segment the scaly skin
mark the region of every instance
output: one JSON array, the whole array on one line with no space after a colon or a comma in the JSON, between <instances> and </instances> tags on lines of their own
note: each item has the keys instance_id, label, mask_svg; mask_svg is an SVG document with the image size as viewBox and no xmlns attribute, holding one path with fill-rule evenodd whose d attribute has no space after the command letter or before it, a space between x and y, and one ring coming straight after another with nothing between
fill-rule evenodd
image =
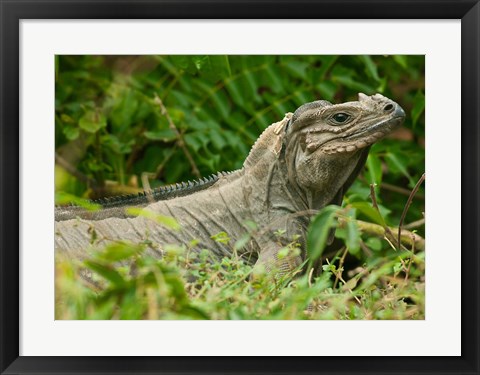
<instances>
[{"instance_id":1,"label":"scaly skin","mask_svg":"<svg viewBox=\"0 0 480 375\"><path fill-rule=\"evenodd\" d=\"M399 105L379 94L369 96L359 93L359 101L333 105L325 101L318 101L306 104L297 109L294 114L288 113L284 119L268 127L258 139L244 163L243 168L230 174L219 174L214 182L191 194L138 205L146 211L157 215L172 216L181 224L180 232L170 229L143 215L126 218L123 207L116 205L114 210L108 208L94 220L72 219L70 215L55 215L68 220L57 220L55 226L55 244L56 252L83 259L89 248L120 240L147 243L150 254L161 257L165 244L187 244L193 239L200 240L194 250L209 248L216 256L228 256L232 254L233 244L248 232L247 221L258 223L258 229L252 233L251 241L237 254L253 263L265 267L267 271L278 270L285 272L299 266L306 257L305 238L312 210L318 210L332 203L340 204L344 194L364 166L370 145L384 137L403 122L405 114ZM300 255L278 259L278 252L296 236L300 244ZM231 239L227 244L214 241L211 236L225 231ZM82 216L81 210L74 210L76 215ZM96 239L91 236L94 228Z\"/></svg>"}]
</instances>

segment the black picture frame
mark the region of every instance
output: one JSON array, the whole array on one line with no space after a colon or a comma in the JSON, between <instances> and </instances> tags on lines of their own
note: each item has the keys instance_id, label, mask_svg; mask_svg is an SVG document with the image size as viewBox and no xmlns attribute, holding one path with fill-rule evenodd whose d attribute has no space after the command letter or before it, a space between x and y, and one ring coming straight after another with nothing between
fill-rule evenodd
<instances>
[{"instance_id":1,"label":"black picture frame","mask_svg":"<svg viewBox=\"0 0 480 375\"><path fill-rule=\"evenodd\" d=\"M479 374L479 270L478 222L479 204L479 124L480 84L479 79L480 61L480 5L477 0L421 0L417 1L383 0L276 1L222 0L178 0L108 1L0 0L1 24L2 33L0 51L1 60L0 189L0 239L1 243L0 300L0 369L2 374L65 373L92 374L115 373L159 373L163 374L226 373L264 374L271 373L356 373L360 374L389 373L393 374L446 373ZM461 183L462 203L462 249L461 356L455 357L218 357L33 357L19 356L19 253L19 188L19 20L24 19L157 19L236 18L265 19L461 19L462 151Z\"/></svg>"}]
</instances>

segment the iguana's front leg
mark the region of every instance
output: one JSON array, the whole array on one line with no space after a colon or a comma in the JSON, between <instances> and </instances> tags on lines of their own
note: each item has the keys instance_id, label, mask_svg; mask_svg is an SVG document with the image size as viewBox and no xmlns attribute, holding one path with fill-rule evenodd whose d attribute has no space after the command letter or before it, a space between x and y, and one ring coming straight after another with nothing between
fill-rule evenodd
<instances>
[{"instance_id":1,"label":"iguana's front leg","mask_svg":"<svg viewBox=\"0 0 480 375\"><path fill-rule=\"evenodd\" d=\"M290 220L288 223L285 219L284 225L279 226L279 229L271 232L259 240L260 249L254 271L254 279L263 275L270 277L280 278L288 274L292 274L296 271L300 271L302 265L305 260L305 231L300 228L305 224L298 220Z\"/></svg>"},{"instance_id":2,"label":"iguana's front leg","mask_svg":"<svg viewBox=\"0 0 480 375\"><path fill-rule=\"evenodd\" d=\"M299 269L303 262L302 256L293 254L291 250L285 256L283 254L287 248L275 243L271 243L263 248L254 267L253 277L254 279L265 276L269 277L280 278Z\"/></svg>"}]
</instances>

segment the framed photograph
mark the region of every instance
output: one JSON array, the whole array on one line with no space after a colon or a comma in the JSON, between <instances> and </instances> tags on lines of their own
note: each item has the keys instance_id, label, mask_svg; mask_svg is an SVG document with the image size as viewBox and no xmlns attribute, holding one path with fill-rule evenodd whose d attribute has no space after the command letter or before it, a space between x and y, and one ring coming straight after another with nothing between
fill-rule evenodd
<instances>
[{"instance_id":1,"label":"framed photograph","mask_svg":"<svg viewBox=\"0 0 480 375\"><path fill-rule=\"evenodd\" d=\"M1 372L6 374L33 373L385 373L479 373L478 300L478 134L480 6L477 1L359 2L201 2L20 2L2 1L1 80L2 84L1 157Z\"/></svg>"}]
</instances>

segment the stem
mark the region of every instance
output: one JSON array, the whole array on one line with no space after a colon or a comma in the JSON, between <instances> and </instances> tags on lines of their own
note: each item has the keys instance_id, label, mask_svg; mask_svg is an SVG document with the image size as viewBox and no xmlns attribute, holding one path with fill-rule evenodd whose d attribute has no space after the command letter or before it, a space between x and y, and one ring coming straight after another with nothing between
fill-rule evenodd
<instances>
[{"instance_id":1,"label":"stem","mask_svg":"<svg viewBox=\"0 0 480 375\"><path fill-rule=\"evenodd\" d=\"M376 184L370 184L370 196L372 200L372 204L379 214L381 217L381 215L377 202L376 198L375 189ZM384 226L385 232L389 237L390 238L386 238L389 243L394 240L395 237L389 227L385 224ZM398 247L400 250L400 241L398 241ZM395 249L396 249L395 246L391 246Z\"/></svg>"},{"instance_id":2,"label":"stem","mask_svg":"<svg viewBox=\"0 0 480 375\"><path fill-rule=\"evenodd\" d=\"M411 247L414 243L417 250L425 250L425 239L417 234L404 229L402 229L400 239L401 243ZM380 225L359 220L356 220L358 226L360 230L364 233L381 238L385 238L385 231L384 227ZM342 228L346 226L346 219L339 217L338 221L339 223L339 227ZM395 231L399 228L388 228L393 231Z\"/></svg>"},{"instance_id":3,"label":"stem","mask_svg":"<svg viewBox=\"0 0 480 375\"><path fill-rule=\"evenodd\" d=\"M176 135L177 139L177 144L183 151L186 157L192 168L192 172L197 178L201 177L199 170L196 165L185 143L181 133L178 130L170 116L167 111L167 110L159 96L155 94L154 102L159 106L162 114L166 118L170 128Z\"/></svg>"},{"instance_id":4,"label":"stem","mask_svg":"<svg viewBox=\"0 0 480 375\"><path fill-rule=\"evenodd\" d=\"M410 194L410 195L404 208L400 221L398 229L398 243L400 243L400 241L401 233L404 221L405 218L409 208L413 200L413 198L417 192L419 188L425 179L425 173L422 175Z\"/></svg>"}]
</instances>

